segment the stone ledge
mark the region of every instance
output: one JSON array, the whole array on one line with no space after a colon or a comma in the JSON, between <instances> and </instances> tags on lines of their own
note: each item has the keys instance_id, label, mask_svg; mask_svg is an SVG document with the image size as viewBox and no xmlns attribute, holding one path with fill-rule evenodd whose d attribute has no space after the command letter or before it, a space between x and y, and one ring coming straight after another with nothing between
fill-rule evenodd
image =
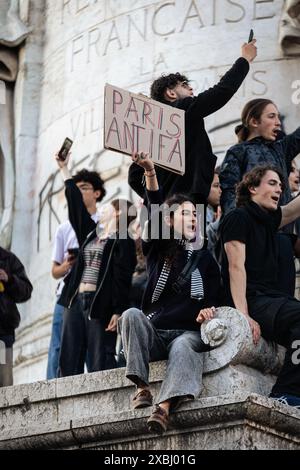
<instances>
[{"instance_id":1,"label":"stone ledge","mask_svg":"<svg viewBox=\"0 0 300 470\"><path fill-rule=\"evenodd\" d=\"M260 448L278 445L284 448L297 448L299 442L295 436L300 435L299 422L299 412L282 405L278 408L274 401L252 394L268 395L275 380L274 373L281 367L283 350L274 348L262 338L256 348L253 343L250 329L246 318L236 310L228 307L217 308L216 318L203 324L203 333L209 343L217 347L205 354L203 381L203 388L200 399L193 402L189 401L176 413L172 415L170 429L165 437L149 437L144 418L150 414L150 410L131 411L131 398L134 392L134 385L125 378L124 368L38 382L0 389L0 444L0 448L83 448L92 446L99 448L149 449L153 448L164 449L170 443L172 449L221 448L234 448L236 441L246 448L256 445ZM151 390L155 397L165 374L166 360L150 363L150 376ZM214 432L219 448L210 439ZM203 447L202 438L208 442ZM266 436L271 436L267 443ZM254 412L258 406L259 412Z\"/></svg>"},{"instance_id":2,"label":"stone ledge","mask_svg":"<svg viewBox=\"0 0 300 470\"><path fill-rule=\"evenodd\" d=\"M164 436L153 435L148 432L146 426L146 418L149 414L149 410L129 411L106 415L100 415L82 419L76 419L65 422L52 423L46 430L44 426L36 426L22 430L15 429L0 438L0 449L75 449L94 448L106 450L119 449L139 450L144 449L160 450L171 449L176 450L183 449L188 450L195 449L264 449L269 448L300 449L300 411L278 403L271 399L253 394L240 393L233 396L223 396L200 399L184 403L178 411L171 415L170 428Z\"/></svg>"}]
</instances>

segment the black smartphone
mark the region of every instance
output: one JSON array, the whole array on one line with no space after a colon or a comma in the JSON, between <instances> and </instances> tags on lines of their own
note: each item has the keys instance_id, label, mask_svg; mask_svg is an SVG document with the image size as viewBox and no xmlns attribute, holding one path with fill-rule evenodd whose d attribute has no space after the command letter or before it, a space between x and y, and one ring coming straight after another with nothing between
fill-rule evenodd
<instances>
[{"instance_id":1,"label":"black smartphone","mask_svg":"<svg viewBox=\"0 0 300 470\"><path fill-rule=\"evenodd\" d=\"M66 158L72 146L73 142L71 139L67 138L64 141L62 146L58 153L58 155L59 159L64 161Z\"/></svg>"},{"instance_id":2,"label":"black smartphone","mask_svg":"<svg viewBox=\"0 0 300 470\"><path fill-rule=\"evenodd\" d=\"M79 252L79 248L70 248L67 250L70 256L77 257Z\"/></svg>"},{"instance_id":3,"label":"black smartphone","mask_svg":"<svg viewBox=\"0 0 300 470\"><path fill-rule=\"evenodd\" d=\"M253 28L252 30L251 28L248 40L248 44L249 43L253 40L254 34Z\"/></svg>"}]
</instances>

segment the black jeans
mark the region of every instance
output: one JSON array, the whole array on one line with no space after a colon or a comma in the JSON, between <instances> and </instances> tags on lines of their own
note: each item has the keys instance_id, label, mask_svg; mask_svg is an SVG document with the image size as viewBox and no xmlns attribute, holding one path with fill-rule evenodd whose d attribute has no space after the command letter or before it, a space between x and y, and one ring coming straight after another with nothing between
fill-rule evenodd
<instances>
[{"instance_id":1,"label":"black jeans","mask_svg":"<svg viewBox=\"0 0 300 470\"><path fill-rule=\"evenodd\" d=\"M84 365L86 361L88 373L108 369L112 369L116 367L115 355L116 333L105 332L105 327L100 321L95 319L89 321L88 317L90 306L94 297L94 293L79 293L70 309L65 309L64 314L59 365L59 376L61 377L80 374L84 372Z\"/></svg>"},{"instance_id":2,"label":"black jeans","mask_svg":"<svg viewBox=\"0 0 300 470\"><path fill-rule=\"evenodd\" d=\"M280 307L278 311L274 313L274 318L270 317L264 319L255 316L255 308L251 315L255 320L262 324L262 332L265 339L275 342L283 346L287 349L283 366L272 390L273 393L286 394L292 394L300 397L300 302L295 299L289 299ZM270 302L274 302L274 299L270 298ZM274 324L266 325L266 322Z\"/></svg>"}]
</instances>

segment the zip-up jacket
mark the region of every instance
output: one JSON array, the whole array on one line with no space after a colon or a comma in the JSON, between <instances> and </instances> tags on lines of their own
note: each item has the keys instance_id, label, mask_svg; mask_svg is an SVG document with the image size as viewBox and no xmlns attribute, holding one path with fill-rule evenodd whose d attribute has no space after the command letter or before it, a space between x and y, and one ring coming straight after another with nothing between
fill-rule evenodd
<instances>
[{"instance_id":1,"label":"zip-up jacket","mask_svg":"<svg viewBox=\"0 0 300 470\"><path fill-rule=\"evenodd\" d=\"M300 152L300 126L292 133L274 142L268 141L262 137L258 137L235 145L228 150L222 165L220 175L220 181L222 189L221 202L222 212L224 215L235 208L235 190L236 186L242 179L245 174L256 166L261 165L270 164L275 166L283 173L285 186L281 198L280 205L285 205L292 199L288 181L291 162Z\"/></svg>"},{"instance_id":2,"label":"zip-up jacket","mask_svg":"<svg viewBox=\"0 0 300 470\"><path fill-rule=\"evenodd\" d=\"M129 307L129 295L131 284L132 275L136 264L135 245L134 241L129 237L126 239L108 239L104 248L98 277L96 293L90 309L89 316L91 319L98 318L107 326L113 314L121 315L123 311ZM81 193L72 179L65 181L66 191L69 213L69 219L73 227L79 241L80 249L77 259L71 271L64 281L65 285L60 298L59 303L68 308L70 308L78 292L79 285L81 281L84 268L84 264L83 251L86 245L92 241L96 236L96 224L91 218L84 205Z\"/></svg>"}]
</instances>

